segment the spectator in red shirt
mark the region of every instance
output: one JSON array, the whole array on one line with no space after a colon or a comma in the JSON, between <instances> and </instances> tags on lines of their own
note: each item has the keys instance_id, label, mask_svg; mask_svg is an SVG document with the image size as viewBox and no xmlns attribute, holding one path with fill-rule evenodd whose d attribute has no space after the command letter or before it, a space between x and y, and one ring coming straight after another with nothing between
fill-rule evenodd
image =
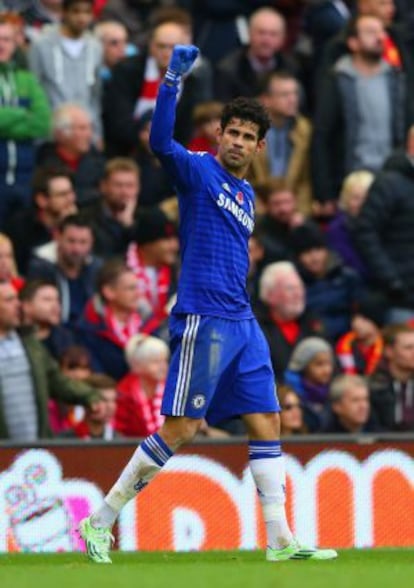
<instances>
[{"instance_id":1,"label":"spectator in red shirt","mask_svg":"<svg viewBox=\"0 0 414 588\"><path fill-rule=\"evenodd\" d=\"M117 388L118 394L117 409L115 419L115 429L123 435L129 437L145 437L156 432L163 423L164 419L160 412L168 366L169 353L168 346L161 340L151 336L137 335L129 340L125 350L126 357L131 371L122 379Z\"/></svg>"},{"instance_id":2,"label":"spectator in red shirt","mask_svg":"<svg viewBox=\"0 0 414 588\"><path fill-rule=\"evenodd\" d=\"M67 348L60 358L59 365L62 373L73 380L81 381L85 381L92 375L91 362L91 357L87 349L79 345L72 345ZM56 434L73 427L84 419L85 412L84 407L80 405L69 407L61 403L57 403L52 400L49 403L49 418L52 430Z\"/></svg>"},{"instance_id":3,"label":"spectator in red shirt","mask_svg":"<svg viewBox=\"0 0 414 588\"><path fill-rule=\"evenodd\" d=\"M119 436L112 424L116 409L116 382L111 378L103 374L92 374L84 381L99 391L100 395L100 400L92 407L85 410L84 418L79 422L74 425L73 429L64 432L61 436L67 438L75 438L87 440L97 439L101 440L110 441Z\"/></svg>"},{"instance_id":4,"label":"spectator in red shirt","mask_svg":"<svg viewBox=\"0 0 414 588\"><path fill-rule=\"evenodd\" d=\"M211 101L201 103L194 108L192 120L195 129L195 133L188 146L189 151L205 151L215 155L217 152L217 131L220 126L221 115L223 110L223 106L222 102Z\"/></svg>"},{"instance_id":5,"label":"spectator in red shirt","mask_svg":"<svg viewBox=\"0 0 414 588\"><path fill-rule=\"evenodd\" d=\"M276 262L265 267L259 282L259 297L261 302L256 306L255 312L260 325L269 343L273 367L278 380L283 379L283 373L287 367L292 352L296 344L306 337L313 335L324 335L324 326L319 318L308 313L305 307L305 290L303 282L293 264L289 262Z\"/></svg>"}]
</instances>

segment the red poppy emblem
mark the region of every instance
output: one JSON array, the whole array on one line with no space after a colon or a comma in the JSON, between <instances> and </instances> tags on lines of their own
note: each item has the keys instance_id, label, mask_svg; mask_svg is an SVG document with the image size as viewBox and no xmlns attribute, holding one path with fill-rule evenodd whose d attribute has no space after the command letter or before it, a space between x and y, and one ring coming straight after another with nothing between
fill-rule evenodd
<instances>
[{"instance_id":1,"label":"red poppy emblem","mask_svg":"<svg viewBox=\"0 0 414 588\"><path fill-rule=\"evenodd\" d=\"M236 193L235 198L238 204L241 205L244 203L244 197L242 192L240 191Z\"/></svg>"}]
</instances>

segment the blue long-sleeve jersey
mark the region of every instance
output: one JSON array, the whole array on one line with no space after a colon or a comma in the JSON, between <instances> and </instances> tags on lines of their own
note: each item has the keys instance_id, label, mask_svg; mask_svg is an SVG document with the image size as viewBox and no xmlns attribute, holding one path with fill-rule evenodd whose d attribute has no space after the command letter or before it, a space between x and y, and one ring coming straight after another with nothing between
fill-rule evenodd
<instances>
[{"instance_id":1,"label":"blue long-sleeve jersey","mask_svg":"<svg viewBox=\"0 0 414 588\"><path fill-rule=\"evenodd\" d=\"M192 153L173 140L177 88L161 84L152 123L150 141L151 147L173 179L178 195L180 218L180 241L182 268L178 288L177 302L173 310L173 314L195 314L232 319L245 319L253 316L246 288L248 268L248 240L254 226L254 193L248 181L237 178L225 170L214 157L207 153Z\"/></svg>"}]
</instances>

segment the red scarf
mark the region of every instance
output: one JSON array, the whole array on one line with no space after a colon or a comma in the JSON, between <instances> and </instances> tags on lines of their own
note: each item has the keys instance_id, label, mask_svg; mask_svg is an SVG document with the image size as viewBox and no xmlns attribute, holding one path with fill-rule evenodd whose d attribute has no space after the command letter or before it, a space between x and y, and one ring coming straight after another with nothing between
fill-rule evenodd
<instances>
[{"instance_id":1,"label":"red scarf","mask_svg":"<svg viewBox=\"0 0 414 588\"><path fill-rule=\"evenodd\" d=\"M397 46L388 34L385 40L384 47L383 59L390 65L394 67L401 68L402 64L401 56Z\"/></svg>"},{"instance_id":2,"label":"red scarf","mask_svg":"<svg viewBox=\"0 0 414 588\"><path fill-rule=\"evenodd\" d=\"M165 309L168 302L168 298L171 282L171 269L167 264L156 269L157 275L157 283L155 288L147 267L144 264L136 243L131 243L128 248L127 252L126 261L128 266L135 274L137 278L139 291L141 300L146 302L147 310L147 315L154 315L163 319L168 315Z\"/></svg>"},{"instance_id":3,"label":"red scarf","mask_svg":"<svg viewBox=\"0 0 414 588\"><path fill-rule=\"evenodd\" d=\"M165 386L165 382L159 382L153 397L149 398L142 389L139 377L129 372L121 381L118 385L117 390L119 394L117 402L117 410L115 420L115 429L126 436L133 436L144 437L155 433L162 425L164 421L164 417L161 413L161 405Z\"/></svg>"},{"instance_id":4,"label":"red scarf","mask_svg":"<svg viewBox=\"0 0 414 588\"><path fill-rule=\"evenodd\" d=\"M361 347L356 340L356 334L351 331L340 338L336 346L336 354L341 365L343 373L350 374L358 374L354 356L353 344L356 344L359 352L362 356L365 362L364 373L366 375L370 375L375 371L383 352L383 341L381 337L378 337L374 343L368 347Z\"/></svg>"},{"instance_id":5,"label":"red scarf","mask_svg":"<svg viewBox=\"0 0 414 588\"><path fill-rule=\"evenodd\" d=\"M136 312L131 313L126 323L122 324L116 319L112 310L107 306L105 306L104 313L105 313L104 320L113 341L123 348L131 337L139 333L142 323L140 315Z\"/></svg>"},{"instance_id":6,"label":"red scarf","mask_svg":"<svg viewBox=\"0 0 414 588\"><path fill-rule=\"evenodd\" d=\"M149 56L146 61L143 82L140 90L140 94L137 98L134 111L134 119L139 120L143 114L154 109L159 87L162 77L155 59L153 57Z\"/></svg>"}]
</instances>

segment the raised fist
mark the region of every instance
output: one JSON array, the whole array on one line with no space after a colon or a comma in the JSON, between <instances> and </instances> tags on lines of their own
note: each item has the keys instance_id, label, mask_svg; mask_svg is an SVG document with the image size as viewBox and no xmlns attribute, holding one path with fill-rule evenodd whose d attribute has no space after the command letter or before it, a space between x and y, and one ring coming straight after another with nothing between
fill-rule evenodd
<instances>
[{"instance_id":1,"label":"raised fist","mask_svg":"<svg viewBox=\"0 0 414 588\"><path fill-rule=\"evenodd\" d=\"M166 74L166 80L173 83L177 83L180 77L190 71L190 70L199 54L199 49L193 45L175 45Z\"/></svg>"}]
</instances>

